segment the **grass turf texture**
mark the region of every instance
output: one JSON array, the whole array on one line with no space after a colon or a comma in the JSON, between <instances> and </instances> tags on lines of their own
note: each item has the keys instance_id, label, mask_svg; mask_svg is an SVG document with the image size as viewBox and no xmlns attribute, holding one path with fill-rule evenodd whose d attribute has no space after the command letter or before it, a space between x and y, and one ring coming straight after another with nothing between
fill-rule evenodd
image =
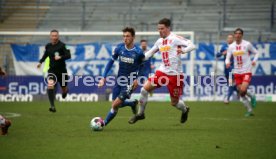
<instances>
[{"instance_id":1,"label":"grass turf texture","mask_svg":"<svg viewBox=\"0 0 276 159\"><path fill-rule=\"evenodd\" d=\"M229 159L238 158L262 158L269 159L276 158L276 107L275 103L259 103L255 112L256 116L247 118L243 116L246 109L240 103L232 103L225 105L221 102L186 102L191 108L187 124L180 124L180 112L167 103L149 102L146 112L146 119L133 125L127 123L128 119L132 115L130 107L121 108L115 119L101 132L92 132L89 127L89 123L92 117L99 116L104 118L110 108L110 103L106 102L88 103L57 103L57 113L52 113L48 112L48 102L19 103L0 103L0 113L9 112L20 113L21 117L10 118L13 123L8 136L0 136L0 156L4 159L27 159L31 158L48 159L72 159L79 158L83 159L94 158L159 158L187 158L191 159L196 158Z\"/></svg>"}]
</instances>

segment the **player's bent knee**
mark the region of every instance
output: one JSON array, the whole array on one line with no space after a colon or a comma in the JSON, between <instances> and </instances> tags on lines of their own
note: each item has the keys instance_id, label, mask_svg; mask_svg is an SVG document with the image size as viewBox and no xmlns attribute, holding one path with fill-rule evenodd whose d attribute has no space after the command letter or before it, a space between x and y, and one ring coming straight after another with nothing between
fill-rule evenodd
<instances>
[{"instance_id":1,"label":"player's bent knee","mask_svg":"<svg viewBox=\"0 0 276 159\"><path fill-rule=\"evenodd\" d=\"M246 89L241 89L240 92L241 97L244 97L245 96L247 92Z\"/></svg>"},{"instance_id":2,"label":"player's bent knee","mask_svg":"<svg viewBox=\"0 0 276 159\"><path fill-rule=\"evenodd\" d=\"M171 102L171 106L176 106L179 101L179 99L172 99Z\"/></svg>"},{"instance_id":3,"label":"player's bent knee","mask_svg":"<svg viewBox=\"0 0 276 159\"><path fill-rule=\"evenodd\" d=\"M48 89L54 89L55 81L51 79L47 81L48 83Z\"/></svg>"},{"instance_id":4,"label":"player's bent knee","mask_svg":"<svg viewBox=\"0 0 276 159\"><path fill-rule=\"evenodd\" d=\"M247 87L241 87L240 89L240 93L241 95L245 95L247 91Z\"/></svg>"},{"instance_id":5,"label":"player's bent knee","mask_svg":"<svg viewBox=\"0 0 276 159\"><path fill-rule=\"evenodd\" d=\"M150 81L147 81L143 87L141 88L144 88L147 92L151 92L154 88L154 86L152 86Z\"/></svg>"},{"instance_id":6,"label":"player's bent knee","mask_svg":"<svg viewBox=\"0 0 276 159\"><path fill-rule=\"evenodd\" d=\"M149 92L143 87L141 89L141 93L143 96L147 96Z\"/></svg>"}]
</instances>

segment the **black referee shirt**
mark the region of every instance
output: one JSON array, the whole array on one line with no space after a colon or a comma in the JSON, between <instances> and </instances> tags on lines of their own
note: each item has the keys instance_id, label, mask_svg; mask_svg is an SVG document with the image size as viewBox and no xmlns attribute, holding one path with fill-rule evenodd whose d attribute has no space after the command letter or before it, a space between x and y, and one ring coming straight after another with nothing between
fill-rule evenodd
<instances>
[{"instance_id":1,"label":"black referee shirt","mask_svg":"<svg viewBox=\"0 0 276 159\"><path fill-rule=\"evenodd\" d=\"M58 43L54 45L52 43L48 43L45 47L45 51L43 56L40 60L40 61L38 62L43 63L48 56L50 60L50 64L48 72L65 73L67 72L66 67L65 59L66 60L71 58L71 55L69 50L68 50L63 42L59 41L58 42ZM55 56L59 56L62 58L59 60L55 60Z\"/></svg>"}]
</instances>

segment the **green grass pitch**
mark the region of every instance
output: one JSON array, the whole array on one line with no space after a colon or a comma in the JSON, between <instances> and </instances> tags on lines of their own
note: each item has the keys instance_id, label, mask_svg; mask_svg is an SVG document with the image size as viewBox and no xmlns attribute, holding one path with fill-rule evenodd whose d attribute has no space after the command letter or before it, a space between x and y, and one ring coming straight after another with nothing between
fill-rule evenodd
<instances>
[{"instance_id":1,"label":"green grass pitch","mask_svg":"<svg viewBox=\"0 0 276 159\"><path fill-rule=\"evenodd\" d=\"M92 132L89 127L89 123L92 117L99 116L104 117L110 109L110 102L82 103L67 103L63 102L57 103L57 113L52 113L48 112L48 101L43 102L19 103L0 103L0 111L3 115L7 112L18 113L22 116L11 118L12 125L8 136L0 136L0 159L28 159L32 158L43 159L93 159L97 158L102 159L108 158L113 159L117 158L122 159L141 159L145 158L168 159L180 158L197 159L207 158L214 159L231 159L235 158L246 159L262 158L267 159L276 159L276 103L263 103L259 102L255 110L255 116L248 118L244 117L245 108L238 102L233 102L226 106L221 102L186 102L191 108L187 124L180 124L180 112L176 109L171 107L169 103L153 102L149 102L146 111L146 119L133 125L128 124L128 120L132 115L131 111L129 107L122 108L115 119L101 132Z\"/></svg>"}]
</instances>

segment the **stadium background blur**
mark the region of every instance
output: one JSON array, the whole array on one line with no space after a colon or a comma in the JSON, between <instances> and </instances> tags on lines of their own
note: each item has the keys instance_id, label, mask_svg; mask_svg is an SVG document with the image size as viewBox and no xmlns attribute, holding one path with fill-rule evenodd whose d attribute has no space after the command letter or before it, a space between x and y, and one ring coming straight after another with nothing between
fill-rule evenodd
<instances>
[{"instance_id":1,"label":"stadium background blur","mask_svg":"<svg viewBox=\"0 0 276 159\"><path fill-rule=\"evenodd\" d=\"M13 121L8 136L0 136L0 158L31 158L75 158L151 158L230 158L257 158L276 159L276 137L276 127L275 123L276 111L275 103L276 99L276 53L275 0L170 0L166 1L160 0L0 0L0 66L7 72L7 76L0 77L0 113ZM89 87L69 85L70 93L66 100L62 100L61 95L56 95L59 101L71 101L69 102L56 102L58 112L54 114L48 111L49 104L46 93L46 86L44 82L42 70L37 70L35 67L43 53L44 45L49 42L49 30L58 29L61 33L70 32L120 32L124 26L133 26L138 32L157 31L156 23L163 17L171 18L173 24L172 31L194 31L194 41L198 49L189 55L183 55L183 67L187 76L192 73L196 76L209 76L214 72L216 76L223 76L224 60L213 58L227 38L227 34L232 33L237 26L244 29L244 39L251 41L260 53L259 61L253 71L252 85L249 90L256 93L258 102L254 117L248 118L243 116L245 110L240 102L232 102L228 105L223 104L224 94L221 87L216 86L195 88L192 99L190 93L184 94L184 100L191 109L188 122L184 125L180 124L178 112L170 107L168 102L155 102L159 101L170 101L165 89L157 90L150 99L156 101L148 103L147 117L145 121L130 126L127 122L132 113L126 108L121 110L116 120L100 133L90 132L89 121L94 117L103 116L110 107L110 102L103 101L99 102L94 101L110 99L111 88L99 89L94 86ZM68 70L75 75L100 75L111 54L113 46L122 40L121 34L114 36L69 36L61 35L61 40L67 44L72 54L72 60L67 61ZM157 40L158 34L149 36L136 36L136 42L143 38L148 40L150 46ZM20 33L30 31L29 35L8 35L10 30L14 33ZM193 60L194 70L187 69L191 64L191 54L195 55ZM162 61L157 55L156 66ZM45 32L44 36L31 34ZM138 98L138 94L134 94L133 98ZM192 38L188 34L184 34L188 38Z\"/></svg>"},{"instance_id":2,"label":"stadium background blur","mask_svg":"<svg viewBox=\"0 0 276 159\"><path fill-rule=\"evenodd\" d=\"M262 77L252 81L255 86L253 92L261 94L257 99L267 101L276 101L275 92L275 81L270 81L276 73L275 57L272 52L275 51L276 43L272 43L276 40L275 17L275 6L273 0L246 0L242 1L236 0L208 0L204 1L196 0L173 0L169 1L153 0L115 0L83 0L79 1L67 0L59 0L55 1L47 0L1 0L0 23L0 61L1 65L10 77L4 82L2 78L1 94L23 94L42 95L46 93L42 91L31 92L29 83L22 84L27 90L19 91L20 82L14 87L13 92L8 88L12 77L17 81L26 81L27 76L42 75L42 71L36 70L34 66L43 52L43 46L49 41L48 32L52 29L57 29L62 32L120 32L124 26L133 26L138 32L146 32L151 31L156 32L156 25L158 20L164 17L170 18L173 24L172 31L190 31L194 32L193 40L198 49L194 53L194 65L189 63L192 58L190 55L184 56L183 61L184 72L188 75L211 75L213 71L217 75L223 75L223 67L224 63L222 59L218 59L218 63L214 56L219 50L223 43L225 43L226 35L233 32L236 27L242 27L245 31L244 38L252 42L260 53L259 65L253 69L253 74ZM61 40L70 46L71 44L72 61L71 65L79 66L82 71L73 71L78 69L68 65L70 73L76 75L101 75L114 45L121 42L121 36L81 36L83 35L66 36L61 34ZM220 90L212 89L211 94L194 92L192 100L207 99L211 100L215 99L222 100L224 93ZM149 40L149 47L154 43L158 36L144 36L136 36L137 43L142 39ZM263 80L264 76L269 76L267 82L260 85L264 86L257 92L257 87ZM9 35L9 30L14 33L30 31L29 35ZM85 92L78 91L71 88L71 93L89 93L89 91ZM82 61L77 57L84 56L92 57ZM111 91L104 89L102 99ZM78 52L77 46L88 49L87 50ZM44 35L32 35L34 32L44 32ZM161 61L160 57L155 64L156 68ZM85 62L86 64L76 64L73 62ZM36 77L28 80L36 82ZM89 51L89 44L94 45ZM188 35L183 35L187 38L192 38ZM102 50L104 45L106 50ZM104 55L104 51L109 53ZM99 54L102 58L97 58ZM191 93L186 96L190 97ZM191 65L194 67L189 69ZM99 92L95 88L94 91ZM219 95L216 99L216 94Z\"/></svg>"}]
</instances>

